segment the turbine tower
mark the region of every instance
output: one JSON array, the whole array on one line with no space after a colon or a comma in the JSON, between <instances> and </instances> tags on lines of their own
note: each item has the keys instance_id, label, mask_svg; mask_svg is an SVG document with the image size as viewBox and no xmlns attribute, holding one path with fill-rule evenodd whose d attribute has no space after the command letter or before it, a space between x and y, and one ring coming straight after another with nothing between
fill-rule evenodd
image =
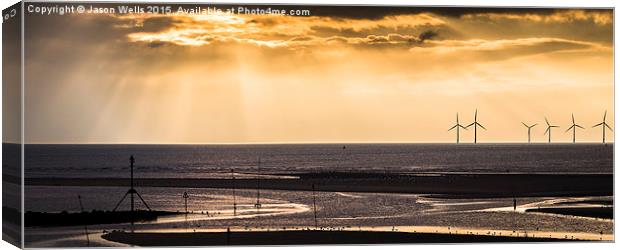
<instances>
[{"instance_id":1,"label":"turbine tower","mask_svg":"<svg viewBox=\"0 0 620 250\"><path fill-rule=\"evenodd\" d=\"M486 130L486 128L481 124L477 122L477 108L475 112L474 122L468 125L467 127L474 126L474 144L478 143L477 142L477 128L478 126Z\"/></svg>"},{"instance_id":2,"label":"turbine tower","mask_svg":"<svg viewBox=\"0 0 620 250\"><path fill-rule=\"evenodd\" d=\"M545 132L545 134L548 134L548 142L551 143L551 129L554 128L559 128L559 126L553 125L551 125L546 117L545 116L546 125L547 123L547 128Z\"/></svg>"},{"instance_id":3,"label":"turbine tower","mask_svg":"<svg viewBox=\"0 0 620 250\"><path fill-rule=\"evenodd\" d=\"M523 122L522 123L528 130L528 143L531 143L531 129L537 125L537 123L530 126L529 126Z\"/></svg>"},{"instance_id":4,"label":"turbine tower","mask_svg":"<svg viewBox=\"0 0 620 250\"><path fill-rule=\"evenodd\" d=\"M573 132L573 144L576 143L576 128L579 128L584 129L583 127L575 123L575 121L574 114L571 114L572 118L572 126L571 126L564 132L567 132L571 130L572 128Z\"/></svg>"},{"instance_id":5,"label":"turbine tower","mask_svg":"<svg viewBox=\"0 0 620 250\"><path fill-rule=\"evenodd\" d=\"M449 131L456 128L456 143L458 144L460 141L460 128L464 129L466 130L467 128L463 126L459 123L458 112L456 115L456 124L447 131Z\"/></svg>"},{"instance_id":6,"label":"turbine tower","mask_svg":"<svg viewBox=\"0 0 620 250\"><path fill-rule=\"evenodd\" d=\"M613 132L613 130L606 122L606 115L607 111L605 111L603 119L603 122L600 123L593 126L593 128L599 126L603 127L602 128L602 143L604 144L606 143L605 138L605 133L606 127Z\"/></svg>"}]
</instances>

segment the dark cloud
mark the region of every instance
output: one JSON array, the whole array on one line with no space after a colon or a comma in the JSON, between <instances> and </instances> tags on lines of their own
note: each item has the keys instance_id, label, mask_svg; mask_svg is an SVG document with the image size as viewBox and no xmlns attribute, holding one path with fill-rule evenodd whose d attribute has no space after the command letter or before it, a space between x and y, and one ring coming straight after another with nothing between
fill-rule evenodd
<instances>
[{"instance_id":1,"label":"dark cloud","mask_svg":"<svg viewBox=\"0 0 620 250\"><path fill-rule=\"evenodd\" d=\"M154 16L156 17L152 17L145 19L141 26L139 28L141 32L156 32L165 30L176 24L175 20L166 16Z\"/></svg>"},{"instance_id":2,"label":"dark cloud","mask_svg":"<svg viewBox=\"0 0 620 250\"><path fill-rule=\"evenodd\" d=\"M314 37L308 36L297 36L299 37L295 37L289 40L290 41L311 41L315 39Z\"/></svg>"},{"instance_id":3,"label":"dark cloud","mask_svg":"<svg viewBox=\"0 0 620 250\"><path fill-rule=\"evenodd\" d=\"M422 32L418 37L419 41L422 42L423 42L428 39L432 39L438 36L438 33L434 31L430 30L429 30Z\"/></svg>"},{"instance_id":4,"label":"dark cloud","mask_svg":"<svg viewBox=\"0 0 620 250\"><path fill-rule=\"evenodd\" d=\"M149 42L145 44L150 48L158 48L164 46L169 45L171 44L167 42L157 41L151 41L153 42Z\"/></svg>"}]
</instances>

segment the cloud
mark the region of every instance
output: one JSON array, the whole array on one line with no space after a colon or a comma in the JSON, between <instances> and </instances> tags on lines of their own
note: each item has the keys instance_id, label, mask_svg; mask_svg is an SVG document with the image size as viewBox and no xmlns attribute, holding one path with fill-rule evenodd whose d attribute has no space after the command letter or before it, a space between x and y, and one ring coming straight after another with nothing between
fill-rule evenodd
<instances>
[{"instance_id":1,"label":"cloud","mask_svg":"<svg viewBox=\"0 0 620 250\"><path fill-rule=\"evenodd\" d=\"M475 57L484 59L499 60L529 55L565 51L579 51L594 50L611 51L611 48L596 43L590 42L547 37L539 38L532 38L507 39L495 40L484 40L480 39L464 40L445 40L429 41L425 47L419 47L411 48L410 51L414 53L429 53L444 56L449 56L450 54L471 57Z\"/></svg>"},{"instance_id":2,"label":"cloud","mask_svg":"<svg viewBox=\"0 0 620 250\"><path fill-rule=\"evenodd\" d=\"M520 14L514 13L480 13L463 15L462 18L467 19L476 19L499 20L514 20L531 22L552 23L590 22L599 25L609 25L613 23L613 13L610 11L600 10L602 11L576 10L567 10L563 11L558 11L549 14L529 13Z\"/></svg>"},{"instance_id":3,"label":"cloud","mask_svg":"<svg viewBox=\"0 0 620 250\"><path fill-rule=\"evenodd\" d=\"M542 37L559 40L549 41L539 49L561 50L564 45L581 46L586 44L566 43L570 40L576 41L609 43L610 38L606 35L613 17L610 10L535 9L463 8L399 8L375 8L380 14L372 15L363 8L352 8L360 13L337 15L335 9L313 7L316 15L305 17L262 15L235 15L225 14L160 16L162 15L123 15L117 17L125 22L133 24L126 37L129 42L146 45L151 48L159 48L161 44L176 46L208 46L227 43L244 44L268 48L288 48L292 50L299 50L317 46L344 45L361 48L387 48L391 47L408 49L421 46L426 40L445 41L444 51L469 48L463 43L477 43L474 41L488 41L477 45L479 50L486 46L497 46L509 40L524 42L523 37ZM593 23L592 32L583 32L583 26ZM531 44L512 44L523 48L533 48ZM463 41L462 45L457 45L454 41ZM536 24L546 26L537 28ZM433 47L440 45L434 42Z\"/></svg>"},{"instance_id":4,"label":"cloud","mask_svg":"<svg viewBox=\"0 0 620 250\"><path fill-rule=\"evenodd\" d=\"M291 47L319 45L329 42L334 35L346 37L350 44L373 43L395 44L400 42L386 37L391 34L393 39L408 37L413 35L397 32L421 32L428 26L440 26L444 24L439 18L426 14L391 16L378 20L336 19L329 17L306 17L302 18L282 16L244 16L223 14L221 15L199 15L166 17L168 20L160 16L123 16L122 19L131 19L139 31L129 33L127 37L130 42L139 42L149 44L156 42L168 43L183 46L203 46L215 43L238 42L270 47ZM436 34L435 33L414 34L419 37L405 39L410 41L430 38ZM144 31L140 27L148 27Z\"/></svg>"}]
</instances>

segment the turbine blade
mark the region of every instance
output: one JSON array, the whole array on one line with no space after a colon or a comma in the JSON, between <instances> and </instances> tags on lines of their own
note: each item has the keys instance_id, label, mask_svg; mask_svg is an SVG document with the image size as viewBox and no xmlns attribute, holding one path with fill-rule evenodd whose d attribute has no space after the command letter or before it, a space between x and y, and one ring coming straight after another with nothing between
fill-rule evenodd
<instances>
[{"instance_id":1,"label":"turbine blade","mask_svg":"<svg viewBox=\"0 0 620 250\"><path fill-rule=\"evenodd\" d=\"M605 110L604 115L603 122L607 121L606 120L606 116L607 110Z\"/></svg>"},{"instance_id":2,"label":"turbine blade","mask_svg":"<svg viewBox=\"0 0 620 250\"><path fill-rule=\"evenodd\" d=\"M450 131L460 125L457 125L459 124L455 125L449 129L447 130Z\"/></svg>"},{"instance_id":3,"label":"turbine blade","mask_svg":"<svg viewBox=\"0 0 620 250\"><path fill-rule=\"evenodd\" d=\"M574 114L571 114L572 118L573 125L574 123L575 125L575 121Z\"/></svg>"},{"instance_id":4,"label":"turbine blade","mask_svg":"<svg viewBox=\"0 0 620 250\"><path fill-rule=\"evenodd\" d=\"M547 118L545 116L545 122L548 124L546 125L550 125L550 124Z\"/></svg>"},{"instance_id":5,"label":"turbine blade","mask_svg":"<svg viewBox=\"0 0 620 250\"><path fill-rule=\"evenodd\" d=\"M530 127L530 128L538 125L537 123L535 124Z\"/></svg>"},{"instance_id":6,"label":"turbine blade","mask_svg":"<svg viewBox=\"0 0 620 250\"><path fill-rule=\"evenodd\" d=\"M549 132L550 128L549 126L545 131L544 135L548 135L546 134Z\"/></svg>"},{"instance_id":7,"label":"turbine blade","mask_svg":"<svg viewBox=\"0 0 620 250\"><path fill-rule=\"evenodd\" d=\"M600 123L592 126L593 128L596 127L603 125L605 123Z\"/></svg>"},{"instance_id":8,"label":"turbine blade","mask_svg":"<svg viewBox=\"0 0 620 250\"><path fill-rule=\"evenodd\" d=\"M605 126L613 132L613 129L606 123L604 123Z\"/></svg>"},{"instance_id":9,"label":"turbine blade","mask_svg":"<svg viewBox=\"0 0 620 250\"><path fill-rule=\"evenodd\" d=\"M478 125L482 128L486 130L488 130L481 124L477 123L477 125Z\"/></svg>"},{"instance_id":10,"label":"turbine blade","mask_svg":"<svg viewBox=\"0 0 620 250\"><path fill-rule=\"evenodd\" d=\"M565 131L565 133L571 130L574 126L574 125L570 127Z\"/></svg>"},{"instance_id":11,"label":"turbine blade","mask_svg":"<svg viewBox=\"0 0 620 250\"><path fill-rule=\"evenodd\" d=\"M477 108L475 111L475 121L477 121Z\"/></svg>"},{"instance_id":12,"label":"turbine blade","mask_svg":"<svg viewBox=\"0 0 620 250\"><path fill-rule=\"evenodd\" d=\"M466 126L467 127L469 127L476 124L475 122L473 123L472 123Z\"/></svg>"},{"instance_id":13,"label":"turbine blade","mask_svg":"<svg viewBox=\"0 0 620 250\"><path fill-rule=\"evenodd\" d=\"M582 126L575 124L574 126L578 127L579 128L584 129Z\"/></svg>"},{"instance_id":14,"label":"turbine blade","mask_svg":"<svg viewBox=\"0 0 620 250\"><path fill-rule=\"evenodd\" d=\"M529 126L523 122L521 122L525 127L529 128Z\"/></svg>"}]
</instances>

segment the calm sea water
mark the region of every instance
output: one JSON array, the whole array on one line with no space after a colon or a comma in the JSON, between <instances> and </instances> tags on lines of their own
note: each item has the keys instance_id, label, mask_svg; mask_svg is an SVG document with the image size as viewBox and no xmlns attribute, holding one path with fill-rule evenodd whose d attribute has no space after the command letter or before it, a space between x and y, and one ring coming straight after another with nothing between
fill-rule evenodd
<instances>
[{"instance_id":1,"label":"calm sea water","mask_svg":"<svg viewBox=\"0 0 620 250\"><path fill-rule=\"evenodd\" d=\"M25 177L128 177L130 155L134 155L136 159L135 177L166 178L200 178L217 177L229 173L231 168L240 173L256 173L259 157L261 162L261 173L277 173L282 174L324 171L344 171L406 173L445 172L499 173L512 172L561 173L613 173L613 144L551 144L488 144L470 145L436 144L288 144L284 145L26 145L25 150Z\"/></svg>"}]
</instances>

